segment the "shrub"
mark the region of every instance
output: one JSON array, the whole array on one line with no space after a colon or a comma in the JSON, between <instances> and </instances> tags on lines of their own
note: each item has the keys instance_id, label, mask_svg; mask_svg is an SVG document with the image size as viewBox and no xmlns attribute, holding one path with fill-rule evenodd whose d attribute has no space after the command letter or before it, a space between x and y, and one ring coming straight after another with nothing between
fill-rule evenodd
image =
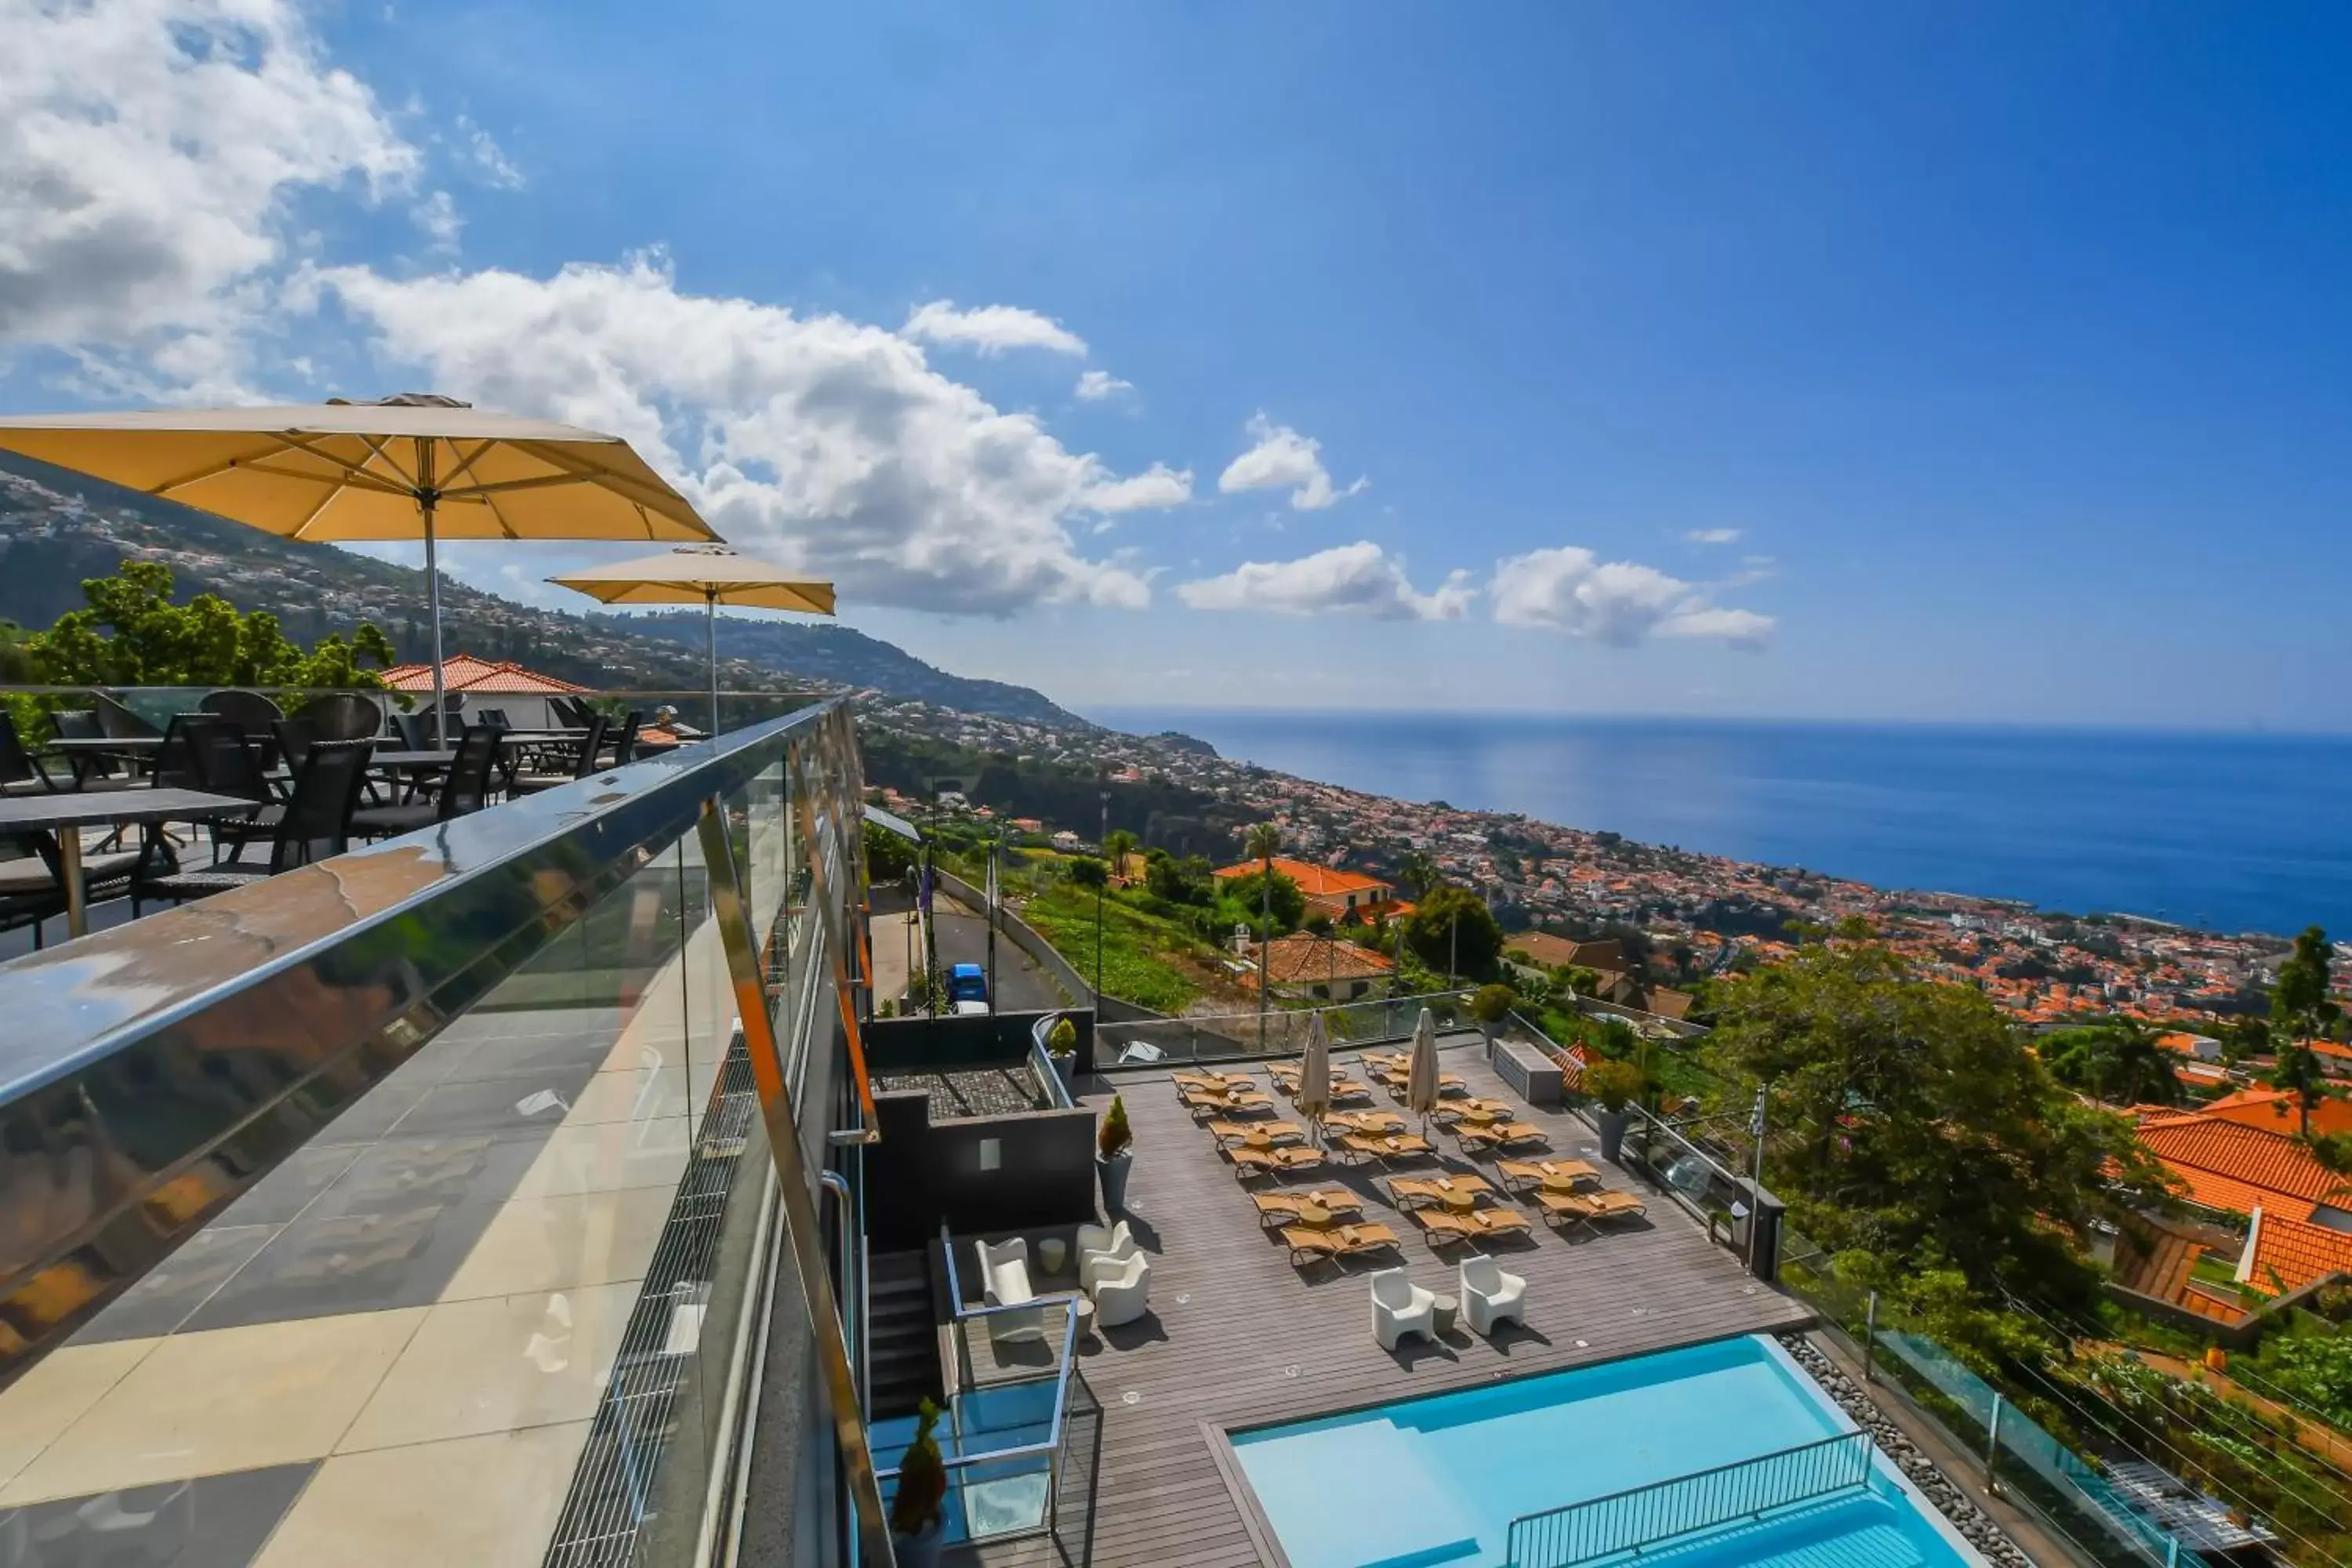
<instances>
[{"instance_id":1,"label":"shrub","mask_svg":"<svg viewBox=\"0 0 2352 1568\"><path fill-rule=\"evenodd\" d=\"M941 1411L927 1397L920 1405L918 1429L912 1441L900 1460L898 1482L890 1517L890 1527L896 1534L909 1537L918 1536L939 1521L948 1485L946 1473L933 1431Z\"/></svg>"},{"instance_id":2,"label":"shrub","mask_svg":"<svg viewBox=\"0 0 2352 1568\"><path fill-rule=\"evenodd\" d=\"M1121 1097L1116 1095L1100 1125L1097 1141L1099 1156L1106 1161L1112 1159L1129 1149L1132 1142L1132 1132Z\"/></svg>"},{"instance_id":3,"label":"shrub","mask_svg":"<svg viewBox=\"0 0 2352 1568\"><path fill-rule=\"evenodd\" d=\"M1643 1095L1648 1086L1645 1076L1633 1064L1615 1060L1603 1060L1587 1068L1583 1076L1584 1088L1610 1112L1619 1112Z\"/></svg>"},{"instance_id":4,"label":"shrub","mask_svg":"<svg viewBox=\"0 0 2352 1568\"><path fill-rule=\"evenodd\" d=\"M1066 1016L1059 1017L1047 1034L1046 1042L1049 1054L1056 1056L1071 1055L1076 1051L1076 1033L1074 1023Z\"/></svg>"}]
</instances>

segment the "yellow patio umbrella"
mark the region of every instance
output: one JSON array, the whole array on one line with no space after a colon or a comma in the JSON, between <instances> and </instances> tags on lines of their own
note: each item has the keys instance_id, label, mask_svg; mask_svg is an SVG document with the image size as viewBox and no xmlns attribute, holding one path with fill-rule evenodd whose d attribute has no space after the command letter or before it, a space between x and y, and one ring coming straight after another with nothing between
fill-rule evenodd
<instances>
[{"instance_id":1,"label":"yellow patio umbrella","mask_svg":"<svg viewBox=\"0 0 2352 1568\"><path fill-rule=\"evenodd\" d=\"M779 566L721 544L683 546L655 555L551 578L547 581L589 595L607 605L701 604L706 607L706 644L709 675L712 734L719 731L719 697L714 616L718 604L824 615L835 613L835 589L831 582L796 577Z\"/></svg>"},{"instance_id":2,"label":"yellow patio umbrella","mask_svg":"<svg viewBox=\"0 0 2352 1568\"><path fill-rule=\"evenodd\" d=\"M405 394L376 402L331 401L324 405L0 416L0 448L194 507L286 538L318 542L425 541L432 631L436 734L440 733L444 692L436 540L713 540L718 536L686 500L621 438L565 425L482 410L435 394Z\"/></svg>"}]
</instances>

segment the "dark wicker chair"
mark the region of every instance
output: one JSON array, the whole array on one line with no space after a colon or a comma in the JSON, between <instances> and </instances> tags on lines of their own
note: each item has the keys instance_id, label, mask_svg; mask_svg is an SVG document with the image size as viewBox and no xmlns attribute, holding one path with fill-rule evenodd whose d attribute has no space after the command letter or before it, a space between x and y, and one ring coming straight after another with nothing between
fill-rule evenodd
<instances>
[{"instance_id":1,"label":"dark wicker chair","mask_svg":"<svg viewBox=\"0 0 2352 1568\"><path fill-rule=\"evenodd\" d=\"M354 693L332 693L313 699L296 710L290 718L306 722L314 737L320 741L372 740L380 734L383 722L383 710L372 699Z\"/></svg>"},{"instance_id":2,"label":"dark wicker chair","mask_svg":"<svg viewBox=\"0 0 2352 1568\"><path fill-rule=\"evenodd\" d=\"M259 693L235 688L211 692L198 703L199 710L222 716L235 721L250 735L268 733L270 726L286 715L277 702Z\"/></svg>"},{"instance_id":3,"label":"dark wicker chair","mask_svg":"<svg viewBox=\"0 0 2352 1568\"><path fill-rule=\"evenodd\" d=\"M578 745L570 773L526 773L511 777L506 782L509 795L536 794L593 774L598 771L606 721L600 714L593 719Z\"/></svg>"},{"instance_id":4,"label":"dark wicker chair","mask_svg":"<svg viewBox=\"0 0 2352 1568\"><path fill-rule=\"evenodd\" d=\"M624 723L619 727L614 751L613 767L623 766L634 761L643 721L642 710L630 710Z\"/></svg>"},{"instance_id":5,"label":"dark wicker chair","mask_svg":"<svg viewBox=\"0 0 2352 1568\"><path fill-rule=\"evenodd\" d=\"M391 719L402 748L405 750L421 751L432 749L430 714L421 711L415 713L394 713Z\"/></svg>"},{"instance_id":6,"label":"dark wicker chair","mask_svg":"<svg viewBox=\"0 0 2352 1568\"><path fill-rule=\"evenodd\" d=\"M11 713L0 709L0 796L43 794L57 790L56 781L24 745Z\"/></svg>"},{"instance_id":7,"label":"dark wicker chair","mask_svg":"<svg viewBox=\"0 0 2352 1568\"><path fill-rule=\"evenodd\" d=\"M374 743L372 739L311 742L296 776L293 790L272 836L272 851L267 866L233 862L193 868L153 858L159 851L151 844L149 868L132 878L130 889L135 918L143 900L167 899L175 903L227 891L342 852L348 846L351 822Z\"/></svg>"},{"instance_id":8,"label":"dark wicker chair","mask_svg":"<svg viewBox=\"0 0 2352 1568\"><path fill-rule=\"evenodd\" d=\"M484 725L467 728L458 742L454 759L434 801L365 807L352 813L350 830L356 835L375 838L413 832L483 808L499 751L499 732Z\"/></svg>"},{"instance_id":9,"label":"dark wicker chair","mask_svg":"<svg viewBox=\"0 0 2352 1568\"><path fill-rule=\"evenodd\" d=\"M106 693L94 691L92 695L93 709L102 735L110 739L146 740L155 738L160 732L156 726L120 701Z\"/></svg>"}]
</instances>

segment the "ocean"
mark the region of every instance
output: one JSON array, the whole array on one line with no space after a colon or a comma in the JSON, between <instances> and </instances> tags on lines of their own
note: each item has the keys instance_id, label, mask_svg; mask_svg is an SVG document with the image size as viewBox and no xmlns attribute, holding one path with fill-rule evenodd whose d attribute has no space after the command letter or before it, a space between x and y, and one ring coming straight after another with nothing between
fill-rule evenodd
<instances>
[{"instance_id":1,"label":"ocean","mask_svg":"<svg viewBox=\"0 0 2352 1568\"><path fill-rule=\"evenodd\" d=\"M1858 879L1882 888L1939 890L2026 901L2045 910L2134 913L2220 931L2291 932L2313 923L2352 933L2352 818L2341 793L2352 778L2352 737L1980 727L1527 716L1115 710L1087 715L1126 731L1177 729L1209 742L1226 756L1374 794L1526 815L1557 824Z\"/></svg>"}]
</instances>

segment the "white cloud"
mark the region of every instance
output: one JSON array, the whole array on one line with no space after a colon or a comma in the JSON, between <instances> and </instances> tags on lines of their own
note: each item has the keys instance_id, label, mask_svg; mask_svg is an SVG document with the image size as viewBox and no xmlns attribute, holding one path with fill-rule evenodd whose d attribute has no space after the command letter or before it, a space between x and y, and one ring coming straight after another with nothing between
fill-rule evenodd
<instances>
[{"instance_id":1,"label":"white cloud","mask_svg":"<svg viewBox=\"0 0 2352 1568\"><path fill-rule=\"evenodd\" d=\"M1465 614L1475 593L1466 572L1456 571L1436 590L1425 595L1414 591L1401 562L1370 541L1362 541L1283 563L1246 563L1224 575L1179 584L1178 595L1190 607L1210 610L1253 610L1298 616L1351 612L1381 619L1455 619Z\"/></svg>"},{"instance_id":2,"label":"white cloud","mask_svg":"<svg viewBox=\"0 0 2352 1568\"><path fill-rule=\"evenodd\" d=\"M964 310L945 300L923 304L911 312L900 334L910 340L972 349L983 355L994 355L1009 349L1032 348L1081 358L1088 352L1085 341L1048 317L1019 307L992 305Z\"/></svg>"},{"instance_id":3,"label":"white cloud","mask_svg":"<svg viewBox=\"0 0 2352 1568\"><path fill-rule=\"evenodd\" d=\"M1089 559L1076 547L1068 524L1101 510L1104 498L1170 493L1184 477L1160 468L1122 481L1094 456L1068 452L1031 415L1004 413L929 366L920 348L879 327L748 300L683 294L659 257L638 257L621 266L572 265L545 279L501 270L398 279L360 268L329 268L317 275L354 321L375 331L386 359L420 369L433 388L502 408L543 415L621 434L680 486L726 536L838 584L845 602L1002 616L1045 601L1139 607L1150 601L1147 579L1122 563Z\"/></svg>"},{"instance_id":4,"label":"white cloud","mask_svg":"<svg viewBox=\"0 0 2352 1568\"><path fill-rule=\"evenodd\" d=\"M1261 412L1249 420L1245 427L1256 443L1234 459L1219 478L1219 491L1230 494L1261 489L1291 489L1290 506L1299 510L1320 510L1369 488L1369 479L1360 478L1343 489L1336 489L1319 454L1319 442L1289 427L1274 424Z\"/></svg>"},{"instance_id":5,"label":"white cloud","mask_svg":"<svg viewBox=\"0 0 2352 1568\"><path fill-rule=\"evenodd\" d=\"M1634 645L1649 636L1716 638L1749 647L1759 646L1776 628L1772 617L1748 611L1711 606L1705 590L1646 565L1628 562L1601 563L1588 548L1568 546L1539 550L1499 562L1488 592L1495 619L1503 625L1551 629L1573 637L1623 647Z\"/></svg>"},{"instance_id":6,"label":"white cloud","mask_svg":"<svg viewBox=\"0 0 2352 1568\"><path fill-rule=\"evenodd\" d=\"M1089 486L1082 500L1089 510L1108 513L1172 508L1191 500L1194 475L1191 469L1172 469L1164 463L1156 463L1145 472L1123 479L1109 479Z\"/></svg>"},{"instance_id":7,"label":"white cloud","mask_svg":"<svg viewBox=\"0 0 2352 1568\"><path fill-rule=\"evenodd\" d=\"M1743 530L1733 526L1687 531L1685 536L1689 542L1709 545L1727 545L1737 542L1743 535Z\"/></svg>"},{"instance_id":8,"label":"white cloud","mask_svg":"<svg viewBox=\"0 0 2352 1568\"><path fill-rule=\"evenodd\" d=\"M448 192L436 189L412 209L412 218L425 234L436 252L454 255L458 249L464 221Z\"/></svg>"},{"instance_id":9,"label":"white cloud","mask_svg":"<svg viewBox=\"0 0 2352 1568\"><path fill-rule=\"evenodd\" d=\"M90 374L127 390L160 376L199 396L239 391L236 339L266 306L253 283L289 257L289 202L306 188L352 186L372 199L407 191L421 163L363 83L328 64L293 0L114 0L78 5L47 0L0 0L0 342L75 344Z\"/></svg>"},{"instance_id":10,"label":"white cloud","mask_svg":"<svg viewBox=\"0 0 2352 1568\"><path fill-rule=\"evenodd\" d=\"M1075 387L1075 395L1083 401L1102 401L1120 393L1133 390L1133 383L1117 377L1103 370L1090 369L1082 373Z\"/></svg>"},{"instance_id":11,"label":"white cloud","mask_svg":"<svg viewBox=\"0 0 2352 1568\"><path fill-rule=\"evenodd\" d=\"M509 157L490 132L462 113L457 120L457 130L466 139L465 153L476 172L489 184L509 190L521 188L525 183L523 173Z\"/></svg>"}]
</instances>

